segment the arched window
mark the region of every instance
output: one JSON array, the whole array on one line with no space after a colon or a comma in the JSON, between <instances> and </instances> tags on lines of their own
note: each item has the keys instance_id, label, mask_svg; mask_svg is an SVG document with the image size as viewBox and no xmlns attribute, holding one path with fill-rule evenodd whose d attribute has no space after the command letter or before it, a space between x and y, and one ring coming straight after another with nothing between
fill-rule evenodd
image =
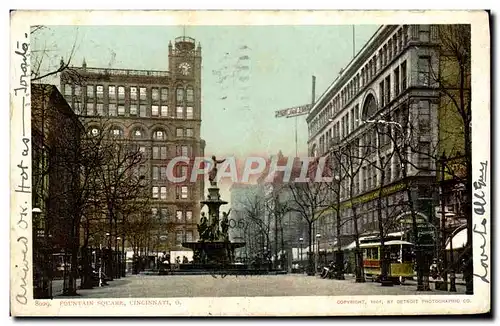
<instances>
[{"instance_id":1,"label":"arched window","mask_svg":"<svg viewBox=\"0 0 500 326\"><path fill-rule=\"evenodd\" d=\"M365 120L373 116L377 111L376 105L376 101L375 97L371 94L369 94L365 100L365 102L363 106L363 119L365 119Z\"/></svg>"},{"instance_id":2,"label":"arched window","mask_svg":"<svg viewBox=\"0 0 500 326\"><path fill-rule=\"evenodd\" d=\"M166 139L166 135L165 131L161 130L158 130L154 131L153 135L153 139L156 140L164 140Z\"/></svg>"},{"instance_id":3,"label":"arched window","mask_svg":"<svg viewBox=\"0 0 500 326\"><path fill-rule=\"evenodd\" d=\"M114 126L110 128L110 135L113 137L122 137L123 135L123 130L122 128L117 126Z\"/></svg>"},{"instance_id":4,"label":"arched window","mask_svg":"<svg viewBox=\"0 0 500 326\"><path fill-rule=\"evenodd\" d=\"M184 89L182 87L178 87L176 90L176 100L178 104L183 103L184 103Z\"/></svg>"},{"instance_id":5,"label":"arched window","mask_svg":"<svg viewBox=\"0 0 500 326\"><path fill-rule=\"evenodd\" d=\"M145 133L143 129L141 127L137 127L133 129L131 133L131 138L137 139L141 139L145 137Z\"/></svg>"}]
</instances>

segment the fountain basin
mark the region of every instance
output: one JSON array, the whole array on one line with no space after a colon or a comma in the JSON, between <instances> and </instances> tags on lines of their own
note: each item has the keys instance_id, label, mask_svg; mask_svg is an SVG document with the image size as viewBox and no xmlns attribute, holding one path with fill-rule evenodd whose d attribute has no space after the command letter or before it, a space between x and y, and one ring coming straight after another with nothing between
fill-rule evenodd
<instances>
[{"instance_id":1,"label":"fountain basin","mask_svg":"<svg viewBox=\"0 0 500 326\"><path fill-rule=\"evenodd\" d=\"M203 242L199 241L201 242L183 242L182 245L183 247L188 248L194 250L199 250L203 249L207 250L222 249L234 249L244 247L246 243L244 242L227 242L221 241Z\"/></svg>"}]
</instances>

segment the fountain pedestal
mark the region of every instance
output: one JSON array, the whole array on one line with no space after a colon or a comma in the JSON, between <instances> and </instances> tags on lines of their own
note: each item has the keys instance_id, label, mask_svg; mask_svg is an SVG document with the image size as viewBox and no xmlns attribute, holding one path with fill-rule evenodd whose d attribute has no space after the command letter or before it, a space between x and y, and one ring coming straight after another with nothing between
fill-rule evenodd
<instances>
[{"instance_id":1,"label":"fountain pedestal","mask_svg":"<svg viewBox=\"0 0 500 326\"><path fill-rule=\"evenodd\" d=\"M208 270L219 269L240 269L243 265L240 264L236 265L234 261L234 252L236 248L240 248L245 246L245 242L231 242L228 235L229 221L229 213L223 213L223 218L221 222L220 217L220 206L224 205L229 203L220 198L219 189L215 183L211 183L211 187L208 190L208 198L200 203L208 206L208 218L202 213L201 221L198 225L199 240L196 242L182 242L183 247L192 249L194 251L192 269L204 269Z\"/></svg>"}]
</instances>

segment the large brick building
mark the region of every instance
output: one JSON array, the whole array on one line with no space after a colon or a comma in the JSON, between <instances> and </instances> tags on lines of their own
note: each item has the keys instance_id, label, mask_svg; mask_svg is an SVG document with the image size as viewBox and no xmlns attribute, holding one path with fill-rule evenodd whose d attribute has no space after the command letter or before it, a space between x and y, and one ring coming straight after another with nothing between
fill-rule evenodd
<instances>
[{"instance_id":1,"label":"large brick building","mask_svg":"<svg viewBox=\"0 0 500 326\"><path fill-rule=\"evenodd\" d=\"M52 272L58 263L57 257L51 254L58 254L65 251L69 252L79 235L79 228L75 223L74 204L77 199L75 191L78 187L79 179L79 167L77 161L80 145L80 137L84 128L61 94L54 85L32 83L31 88L32 97L31 104L32 165L32 174L33 240L33 270L35 298L46 298L51 296L51 286Z\"/></svg>"},{"instance_id":2,"label":"large brick building","mask_svg":"<svg viewBox=\"0 0 500 326\"><path fill-rule=\"evenodd\" d=\"M399 230L402 222L391 219L407 212L408 197L405 186L406 182L411 182L413 201L419 214L427 223L435 223L433 206L437 205L436 178L436 162L433 158L438 150L440 94L432 75L439 71L440 50L437 25L387 25L381 27L340 74L312 108L307 118L309 133L308 143L311 156L335 156L334 151L349 144L355 145L358 166L353 177L346 177L338 166L336 170L340 179L340 214L342 218L341 235L352 235L355 231L352 206L356 206L358 233L375 233L379 231L377 212L378 195L381 187L384 200L382 213L388 233ZM329 235L324 241L334 241L336 232L334 211L329 216L320 222L321 233ZM402 136L406 138L407 152L402 154L407 162L407 179L402 176L402 163L395 152L402 142ZM382 180L381 167L385 172ZM398 140L393 142L390 135Z\"/></svg>"},{"instance_id":3,"label":"large brick building","mask_svg":"<svg viewBox=\"0 0 500 326\"><path fill-rule=\"evenodd\" d=\"M61 90L67 101L92 132L92 123L98 124L101 119L105 119L110 124L112 134L132 141L142 151L147 159L140 171L152 189L149 193L152 217L159 217L165 227L165 236L162 249L172 249L181 246L181 242L197 239L196 228L200 213L200 201L203 196L204 183L202 179L190 184L189 177L184 184L170 183L167 179L167 165L172 158L179 156L204 156L205 142L200 138L201 115L201 47L196 45L194 39L187 37L177 37L173 45L169 43L168 63L169 71L155 71L99 68L87 67L85 62L79 67L74 67L61 74ZM176 166L176 174L190 175L189 166ZM174 226L167 230L166 224Z\"/></svg>"}]
</instances>

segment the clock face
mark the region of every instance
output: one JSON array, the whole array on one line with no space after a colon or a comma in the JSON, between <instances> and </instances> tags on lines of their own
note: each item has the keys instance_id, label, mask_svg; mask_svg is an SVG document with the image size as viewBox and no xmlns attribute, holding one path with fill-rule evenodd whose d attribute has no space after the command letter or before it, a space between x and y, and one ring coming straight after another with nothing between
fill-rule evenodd
<instances>
[{"instance_id":1,"label":"clock face","mask_svg":"<svg viewBox=\"0 0 500 326\"><path fill-rule=\"evenodd\" d=\"M188 75L190 72L191 67L189 63L185 62L179 64L179 68L180 72L184 75Z\"/></svg>"}]
</instances>

